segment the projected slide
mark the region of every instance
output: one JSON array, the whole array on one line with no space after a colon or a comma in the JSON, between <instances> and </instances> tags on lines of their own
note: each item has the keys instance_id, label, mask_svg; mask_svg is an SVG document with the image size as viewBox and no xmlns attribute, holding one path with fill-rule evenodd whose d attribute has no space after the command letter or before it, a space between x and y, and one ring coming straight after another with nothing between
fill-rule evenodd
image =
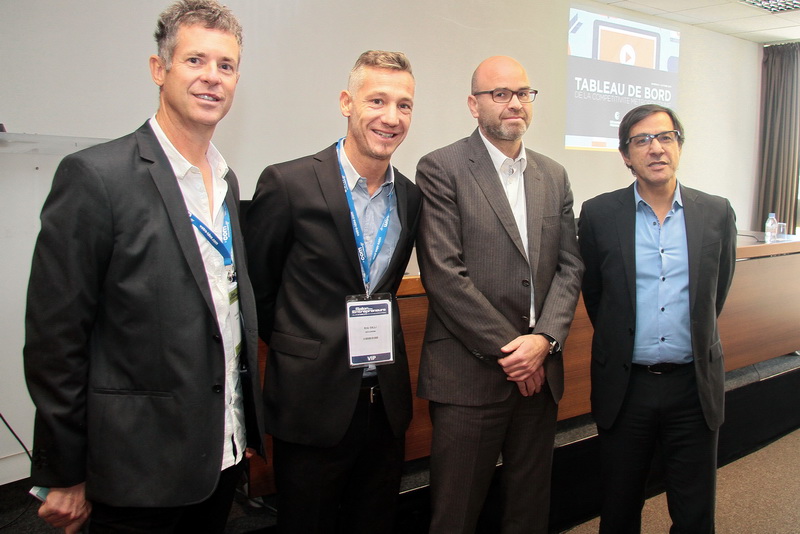
<instances>
[{"instance_id":1,"label":"projected slide","mask_svg":"<svg viewBox=\"0 0 800 534\"><path fill-rule=\"evenodd\" d=\"M675 31L576 9L570 9L567 93L567 117L565 143L566 148L598 150L618 150L617 130L621 119L627 111L641 104L652 103L676 107L680 34Z\"/></svg>"}]
</instances>

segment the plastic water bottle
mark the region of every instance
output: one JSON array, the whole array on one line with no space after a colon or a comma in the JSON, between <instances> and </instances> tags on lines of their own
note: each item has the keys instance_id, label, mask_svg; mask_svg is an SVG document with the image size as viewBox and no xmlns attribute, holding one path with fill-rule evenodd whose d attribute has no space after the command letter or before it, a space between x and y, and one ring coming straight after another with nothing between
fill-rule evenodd
<instances>
[{"instance_id":1,"label":"plastic water bottle","mask_svg":"<svg viewBox=\"0 0 800 534\"><path fill-rule=\"evenodd\" d=\"M773 243L777 242L778 223L776 218L775 213L769 213L768 219L766 220L765 227L765 243Z\"/></svg>"}]
</instances>

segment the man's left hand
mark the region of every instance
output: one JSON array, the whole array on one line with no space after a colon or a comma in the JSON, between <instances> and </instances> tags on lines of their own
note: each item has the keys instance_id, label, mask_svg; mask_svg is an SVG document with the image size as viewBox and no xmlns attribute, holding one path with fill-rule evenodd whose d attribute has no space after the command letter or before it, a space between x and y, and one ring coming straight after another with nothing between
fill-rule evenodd
<instances>
[{"instance_id":1,"label":"man's left hand","mask_svg":"<svg viewBox=\"0 0 800 534\"><path fill-rule=\"evenodd\" d=\"M538 334L529 334L520 336L501 348L502 352L508 355L497 360L509 379L516 382L523 382L533 377L536 372L541 368L550 348L550 342L546 337ZM541 386L538 382L537 392Z\"/></svg>"}]
</instances>

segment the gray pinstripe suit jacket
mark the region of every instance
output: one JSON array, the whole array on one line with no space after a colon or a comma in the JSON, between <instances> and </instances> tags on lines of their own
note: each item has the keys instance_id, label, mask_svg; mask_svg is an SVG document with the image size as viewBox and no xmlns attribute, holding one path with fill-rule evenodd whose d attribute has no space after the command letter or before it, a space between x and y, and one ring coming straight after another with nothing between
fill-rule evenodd
<instances>
[{"instance_id":1,"label":"gray pinstripe suit jacket","mask_svg":"<svg viewBox=\"0 0 800 534\"><path fill-rule=\"evenodd\" d=\"M518 387L507 379L496 359L501 356L500 348L529 329L530 283L534 284L535 333L547 333L563 345L572 320L579 292L583 265L579 255L574 222L572 193L565 169L553 160L530 150L526 151L527 167L524 173L527 214L529 253L527 258L511 209L488 152L477 129L471 136L427 155L418 164L416 182L425 196L417 247L422 279L428 295L430 306L421 358L418 393L420 397L442 403L475 406L498 402L507 398ZM561 353L546 358L545 371L555 402L559 401L563 392L563 363Z\"/></svg>"}]
</instances>

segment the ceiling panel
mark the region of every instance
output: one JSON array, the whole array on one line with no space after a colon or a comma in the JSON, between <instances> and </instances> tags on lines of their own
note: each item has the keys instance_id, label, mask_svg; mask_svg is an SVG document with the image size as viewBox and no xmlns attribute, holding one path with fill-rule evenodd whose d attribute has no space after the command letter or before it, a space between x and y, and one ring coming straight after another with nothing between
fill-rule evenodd
<instances>
[{"instance_id":1,"label":"ceiling panel","mask_svg":"<svg viewBox=\"0 0 800 534\"><path fill-rule=\"evenodd\" d=\"M764 44L780 43L800 40L800 10L777 13L771 13L764 9L744 4L738 0L595 0L601 3L662 18L667 20L695 26L713 31Z\"/></svg>"}]
</instances>

